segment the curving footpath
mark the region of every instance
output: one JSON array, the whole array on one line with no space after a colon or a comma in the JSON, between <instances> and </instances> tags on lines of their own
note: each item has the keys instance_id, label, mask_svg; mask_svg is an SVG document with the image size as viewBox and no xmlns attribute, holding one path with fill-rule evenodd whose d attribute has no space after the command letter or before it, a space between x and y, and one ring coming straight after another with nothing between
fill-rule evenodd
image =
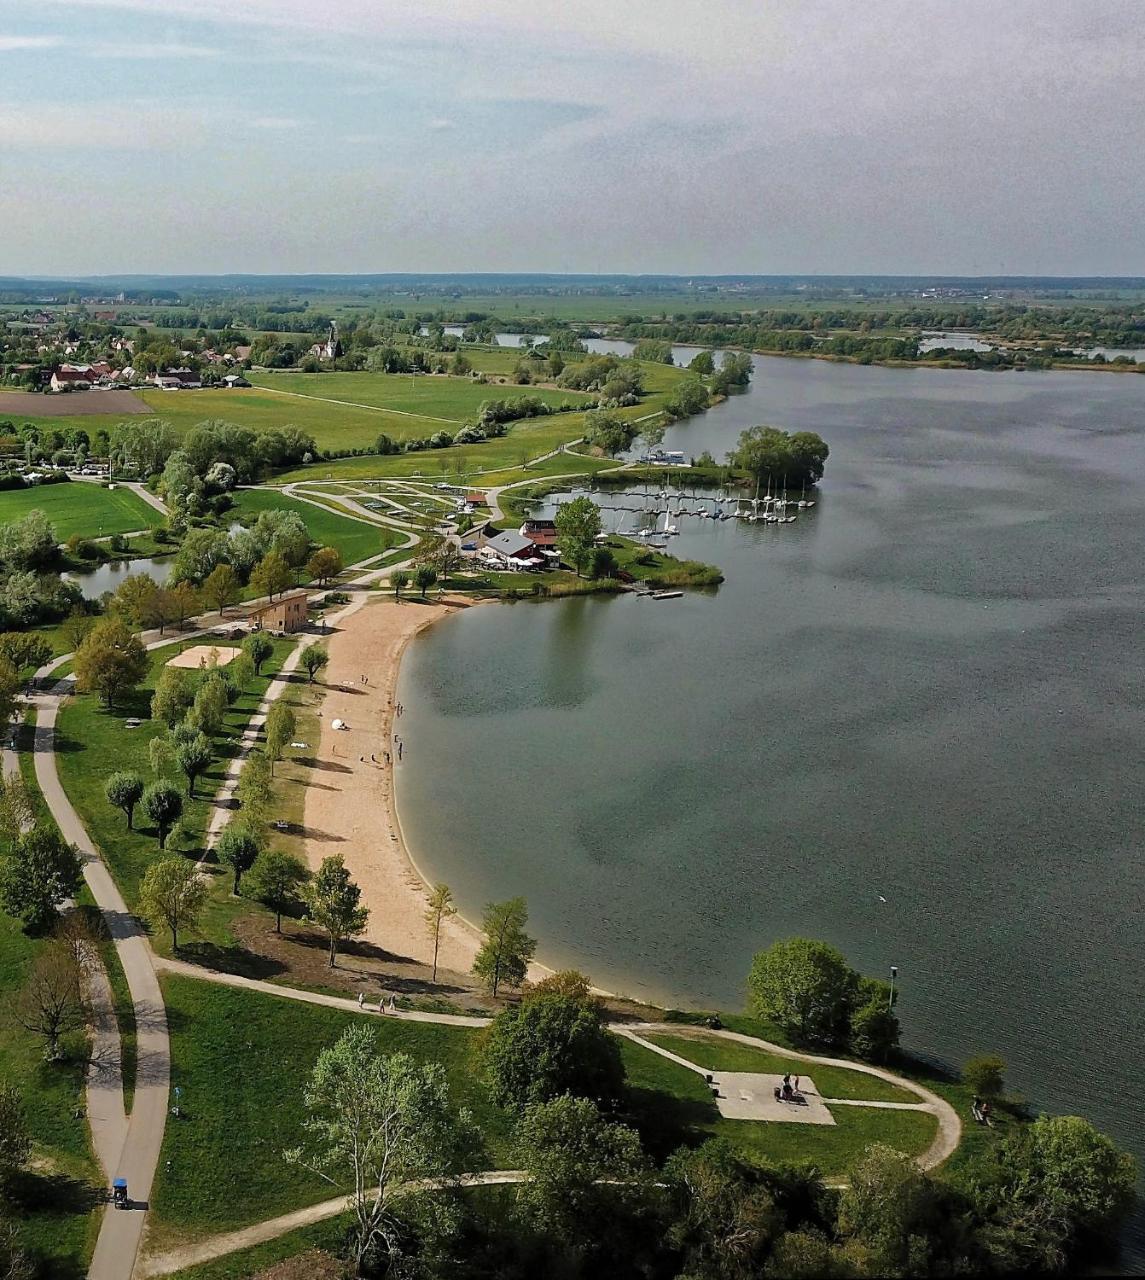
<instances>
[{"instance_id":1,"label":"curving footpath","mask_svg":"<svg viewBox=\"0 0 1145 1280\"><path fill-rule=\"evenodd\" d=\"M47 694L37 693L29 700L36 712L34 763L39 788L64 838L77 846L84 860L83 875L104 918L126 976L134 1008L137 1034L136 1085L132 1110L119 1145L113 1132L101 1144L100 1158L110 1161L116 1144L120 1146L112 1176L126 1177L133 1210L117 1210L109 1203L104 1214L88 1274L89 1280L130 1280L143 1233L149 1198L164 1134L170 1073L170 1048L165 1009L148 939L128 908L60 782L54 751L55 728L59 705L72 690L71 678L58 681ZM118 1090L122 1106L122 1080L117 1053L104 1083L109 1096ZM67 655L37 672L37 680L44 678L71 656Z\"/></svg>"}]
</instances>

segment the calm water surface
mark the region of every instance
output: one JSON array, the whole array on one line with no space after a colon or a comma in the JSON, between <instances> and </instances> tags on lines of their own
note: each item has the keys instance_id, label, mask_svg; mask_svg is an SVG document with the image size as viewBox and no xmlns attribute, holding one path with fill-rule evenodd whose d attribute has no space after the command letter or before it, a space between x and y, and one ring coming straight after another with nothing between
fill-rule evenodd
<instances>
[{"instance_id":1,"label":"calm water surface","mask_svg":"<svg viewBox=\"0 0 1145 1280\"><path fill-rule=\"evenodd\" d=\"M1080 1110L1144 1155L1141 772L1145 757L1142 552L1145 547L1145 378L912 371L759 358L752 391L668 432L666 447L723 454L750 423L820 430L833 450L817 508L784 528L685 520L672 551L720 563L729 581L715 593L658 603L632 597L479 608L435 628L412 645L401 679L407 763L398 780L404 822L431 875L449 881L468 914L490 899L524 893L547 960L582 967L600 984L641 996L701 1005L738 1004L751 953L780 936L826 937L870 974L900 966L906 1041L956 1064L977 1049L1003 1053L1013 1088L1054 1110Z\"/></svg>"}]
</instances>

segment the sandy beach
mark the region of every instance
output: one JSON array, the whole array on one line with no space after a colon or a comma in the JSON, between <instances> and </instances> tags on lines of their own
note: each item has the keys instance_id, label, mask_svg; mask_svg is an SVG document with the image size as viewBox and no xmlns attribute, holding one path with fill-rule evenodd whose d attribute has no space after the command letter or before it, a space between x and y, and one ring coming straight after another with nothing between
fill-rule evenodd
<instances>
[{"instance_id":1,"label":"sandy beach","mask_svg":"<svg viewBox=\"0 0 1145 1280\"><path fill-rule=\"evenodd\" d=\"M395 713L394 694L401 656L406 644L419 630L474 603L470 599L446 596L441 603L396 602L391 598L366 598L342 613L328 644L330 661L322 676L327 689L321 708L322 727L318 751L322 783L307 788L305 804L306 858L313 869L331 853L341 853L371 912L365 939L397 958L424 964L432 963L432 941L423 920L427 889L405 846L394 802L393 769L419 766L407 754L399 764L394 733L401 737L401 720ZM438 966L462 975L469 972L480 941L476 929L458 917L452 917L442 931ZM348 728L333 729L334 721L342 721Z\"/></svg>"}]
</instances>

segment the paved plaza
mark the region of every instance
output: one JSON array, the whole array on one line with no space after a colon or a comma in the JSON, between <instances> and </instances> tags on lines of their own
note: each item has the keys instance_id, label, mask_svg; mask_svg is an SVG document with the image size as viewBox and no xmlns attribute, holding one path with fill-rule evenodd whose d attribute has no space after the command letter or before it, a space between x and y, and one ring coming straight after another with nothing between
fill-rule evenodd
<instances>
[{"instance_id":1,"label":"paved plaza","mask_svg":"<svg viewBox=\"0 0 1145 1280\"><path fill-rule=\"evenodd\" d=\"M783 1076L758 1073L713 1073L713 1086L718 1090L714 1099L722 1116L727 1119L826 1125L835 1125L833 1116L818 1094L811 1079L803 1076L800 1082L802 1101L784 1101L775 1099L775 1089L782 1088Z\"/></svg>"}]
</instances>

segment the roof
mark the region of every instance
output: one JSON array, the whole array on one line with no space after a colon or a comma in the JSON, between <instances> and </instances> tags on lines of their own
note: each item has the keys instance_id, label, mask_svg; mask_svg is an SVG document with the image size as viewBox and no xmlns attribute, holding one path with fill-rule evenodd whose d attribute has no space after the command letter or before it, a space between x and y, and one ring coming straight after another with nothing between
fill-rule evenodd
<instances>
[{"instance_id":1,"label":"roof","mask_svg":"<svg viewBox=\"0 0 1145 1280\"><path fill-rule=\"evenodd\" d=\"M276 600L260 606L251 612L257 617L263 613L278 609L290 603L301 601L305 604L309 601L307 592L303 591L281 596Z\"/></svg>"},{"instance_id":2,"label":"roof","mask_svg":"<svg viewBox=\"0 0 1145 1280\"><path fill-rule=\"evenodd\" d=\"M523 523L523 528L538 531L556 530L556 524L554 520L544 519L526 519Z\"/></svg>"},{"instance_id":3,"label":"roof","mask_svg":"<svg viewBox=\"0 0 1145 1280\"><path fill-rule=\"evenodd\" d=\"M507 531L499 534L485 543L486 547L500 554L510 557L519 555L525 552L533 553L534 549L532 541L517 532Z\"/></svg>"}]
</instances>

